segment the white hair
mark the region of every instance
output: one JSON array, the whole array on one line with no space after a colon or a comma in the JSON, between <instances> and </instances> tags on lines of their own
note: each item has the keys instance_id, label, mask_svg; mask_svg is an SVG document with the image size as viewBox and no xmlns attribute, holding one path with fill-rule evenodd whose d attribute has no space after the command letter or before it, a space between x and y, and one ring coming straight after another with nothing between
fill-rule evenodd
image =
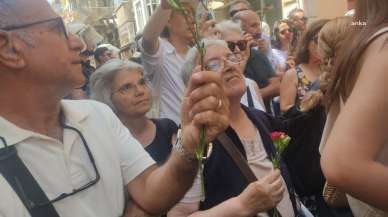
<instances>
[{"instance_id":1,"label":"white hair","mask_svg":"<svg viewBox=\"0 0 388 217\"><path fill-rule=\"evenodd\" d=\"M216 25L216 29L220 31L222 33L226 31L230 31L237 32L241 34L242 34L242 30L240 21L238 21L226 20L221 22L217 24Z\"/></svg>"},{"instance_id":2,"label":"white hair","mask_svg":"<svg viewBox=\"0 0 388 217\"><path fill-rule=\"evenodd\" d=\"M114 76L121 70L138 70L144 72L143 67L137 63L130 61L126 61L118 59L112 59L107 62L99 67L92 75L90 79L91 93L91 99L97 100L110 106L113 111L117 111L116 110L111 100L112 90L112 84Z\"/></svg>"},{"instance_id":3,"label":"white hair","mask_svg":"<svg viewBox=\"0 0 388 217\"><path fill-rule=\"evenodd\" d=\"M191 78L192 72L194 68L197 63L198 55L199 53L197 48L196 47L192 47L188 52L186 56L184 64L181 70L182 79L186 86ZM219 45L224 46L224 47L229 49L227 44L225 41L217 39L204 39L200 42L203 43L205 48L211 45Z\"/></svg>"}]
</instances>

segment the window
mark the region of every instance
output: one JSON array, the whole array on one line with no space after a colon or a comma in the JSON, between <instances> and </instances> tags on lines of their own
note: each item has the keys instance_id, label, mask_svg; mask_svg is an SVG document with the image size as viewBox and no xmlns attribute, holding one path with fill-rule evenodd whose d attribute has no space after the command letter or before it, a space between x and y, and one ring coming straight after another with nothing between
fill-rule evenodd
<instances>
[{"instance_id":1,"label":"window","mask_svg":"<svg viewBox=\"0 0 388 217\"><path fill-rule=\"evenodd\" d=\"M144 27L144 23L142 9L141 3L140 1L135 4L135 8L137 20L138 22L137 21L139 29L142 29Z\"/></svg>"},{"instance_id":2,"label":"window","mask_svg":"<svg viewBox=\"0 0 388 217\"><path fill-rule=\"evenodd\" d=\"M157 0L146 0L146 4L147 12L148 17L150 17L154 11L155 11L159 3L159 1Z\"/></svg>"}]
</instances>

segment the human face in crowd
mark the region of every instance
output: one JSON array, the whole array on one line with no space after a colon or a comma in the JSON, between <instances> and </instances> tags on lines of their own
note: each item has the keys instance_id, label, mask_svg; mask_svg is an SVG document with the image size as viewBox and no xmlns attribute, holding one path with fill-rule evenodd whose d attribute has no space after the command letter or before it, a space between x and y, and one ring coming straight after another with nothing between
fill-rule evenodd
<instances>
[{"instance_id":1,"label":"human face in crowd","mask_svg":"<svg viewBox=\"0 0 388 217\"><path fill-rule=\"evenodd\" d=\"M190 24L188 25L183 14L181 12L177 11L172 12L172 14L168 23L168 26L170 31L170 35L174 35L179 38L181 38L187 41L190 45L193 44L194 39L191 30L194 30L195 21L194 14L195 13L192 7L189 6L184 4L185 9L186 8L189 15L188 18Z\"/></svg>"},{"instance_id":2,"label":"human face in crowd","mask_svg":"<svg viewBox=\"0 0 388 217\"><path fill-rule=\"evenodd\" d=\"M279 29L279 38L282 42L286 42L287 43L291 41L292 41L293 35L293 34L290 30L290 28L288 24L283 22L281 24L280 22Z\"/></svg>"},{"instance_id":3,"label":"human face in crowd","mask_svg":"<svg viewBox=\"0 0 388 217\"><path fill-rule=\"evenodd\" d=\"M260 39L261 37L262 32L261 27L261 21L259 17L255 12L251 11L243 11L238 13L242 13L241 20L241 26L243 30L244 31L251 34L255 39Z\"/></svg>"},{"instance_id":4,"label":"human face in crowd","mask_svg":"<svg viewBox=\"0 0 388 217\"><path fill-rule=\"evenodd\" d=\"M145 115L150 109L152 100L150 88L147 85L144 77L142 72L138 70L134 69L135 70L122 70L115 75L112 81L112 96L111 100L119 115L123 115L133 117L137 117Z\"/></svg>"},{"instance_id":5,"label":"human face in crowd","mask_svg":"<svg viewBox=\"0 0 388 217\"><path fill-rule=\"evenodd\" d=\"M235 99L239 102L242 96L245 92L245 79L242 68L241 64L243 60L241 55L232 53L229 49L221 45L211 45L206 48L206 54L204 60L205 65L207 70L216 72L221 73L223 82L223 86L226 96L232 101L231 99Z\"/></svg>"},{"instance_id":6,"label":"human face in crowd","mask_svg":"<svg viewBox=\"0 0 388 217\"><path fill-rule=\"evenodd\" d=\"M299 31L305 31L307 22L307 18L305 16L304 12L300 11L295 13L292 21L295 28Z\"/></svg>"},{"instance_id":7,"label":"human face in crowd","mask_svg":"<svg viewBox=\"0 0 388 217\"><path fill-rule=\"evenodd\" d=\"M103 64L112 59L116 58L116 57L113 52L114 51L109 50L105 51L102 55L100 55L99 59L101 63L102 64Z\"/></svg>"},{"instance_id":8,"label":"human face in crowd","mask_svg":"<svg viewBox=\"0 0 388 217\"><path fill-rule=\"evenodd\" d=\"M81 40L73 35L67 33L62 20L51 8L47 1L41 0L32 1L22 0L17 0L16 4L22 4L24 7L18 7L18 22L14 23L13 28L8 26L8 39L5 37L0 37L0 44L7 44L1 48L14 48L6 55L12 55L14 58L0 58L0 65L10 71L19 71L16 75L20 75L21 82L25 82L33 81L33 84L49 88L59 93L67 95L73 89L82 86L85 79L81 71L81 61L80 52L83 47ZM24 37L17 37L17 33L23 34ZM25 26L21 28L16 28L16 26ZM55 47L55 52L52 51Z\"/></svg>"},{"instance_id":9,"label":"human face in crowd","mask_svg":"<svg viewBox=\"0 0 388 217\"><path fill-rule=\"evenodd\" d=\"M231 7L229 11L230 18L231 17L232 17L237 13L241 11L249 10L248 6L245 4L241 2L242 3L238 3L232 6Z\"/></svg>"},{"instance_id":10,"label":"human face in crowd","mask_svg":"<svg viewBox=\"0 0 388 217\"><path fill-rule=\"evenodd\" d=\"M250 53L250 48L248 47L248 43L239 32L233 31L223 31L225 32L221 32L222 39L226 41L230 50L235 53L242 54L245 62L249 57Z\"/></svg>"},{"instance_id":11,"label":"human face in crowd","mask_svg":"<svg viewBox=\"0 0 388 217\"><path fill-rule=\"evenodd\" d=\"M315 64L319 64L321 63L321 59L318 50L318 35L317 35L313 38L314 39L309 42L308 49L310 56L310 62L314 63Z\"/></svg>"}]
</instances>

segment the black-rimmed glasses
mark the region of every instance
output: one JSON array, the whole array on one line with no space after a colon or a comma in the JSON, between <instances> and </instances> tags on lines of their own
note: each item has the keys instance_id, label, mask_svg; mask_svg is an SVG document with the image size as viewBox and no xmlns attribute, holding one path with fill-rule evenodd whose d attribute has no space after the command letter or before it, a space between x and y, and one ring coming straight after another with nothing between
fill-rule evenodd
<instances>
[{"instance_id":1,"label":"black-rimmed glasses","mask_svg":"<svg viewBox=\"0 0 388 217\"><path fill-rule=\"evenodd\" d=\"M61 126L65 129L69 129L75 131L80 137L82 141L87 153L90 160L94 169L96 176L93 180L77 189L73 189L72 192L68 193L63 193L57 197L49 201L41 203L35 204L34 205L35 207L44 206L51 204L64 199L66 198L74 195L91 187L97 183L100 179L100 175L96 165L95 160L84 137L81 132L77 129L73 127L66 125L62 122L61 121ZM4 148L8 148L9 147L6 141L3 137L0 137L0 139L3 143L4 144Z\"/></svg>"},{"instance_id":2,"label":"black-rimmed glasses","mask_svg":"<svg viewBox=\"0 0 388 217\"><path fill-rule=\"evenodd\" d=\"M1 30L9 31L21 29L26 28L37 25L45 23L54 22L56 22L56 24L58 27L63 33L66 39L70 38L69 37L68 32L62 18L60 17L54 17L56 18L52 18L38 21L34 22L17 25L12 25L1 28Z\"/></svg>"}]
</instances>

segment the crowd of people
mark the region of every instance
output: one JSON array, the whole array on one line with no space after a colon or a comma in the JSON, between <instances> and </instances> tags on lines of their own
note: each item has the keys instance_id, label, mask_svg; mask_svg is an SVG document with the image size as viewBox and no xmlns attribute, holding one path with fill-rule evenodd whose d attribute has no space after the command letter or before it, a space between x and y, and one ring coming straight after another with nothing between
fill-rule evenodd
<instances>
[{"instance_id":1,"label":"crowd of people","mask_svg":"<svg viewBox=\"0 0 388 217\"><path fill-rule=\"evenodd\" d=\"M102 44L102 38L89 26L74 24L66 25L45 0L0 0L0 217L114 216L135 217L165 216L170 217L280 217L388 217L388 123L384 110L388 108L387 91L387 74L388 0L349 0L350 10L345 16L332 19L308 19L304 11L298 8L291 11L287 19L278 20L271 28L246 0L234 0L229 6L229 18L214 20L214 14L199 9L194 1L181 1L185 13L173 9L168 0L162 0L136 41L142 59L123 59L112 45ZM272 164L278 148L270 135L274 132L282 132L291 137L277 168ZM199 31L204 52L196 46L193 30ZM201 157L198 153L198 148L203 141L206 145ZM362 21L368 25L355 25Z\"/></svg>"}]
</instances>

